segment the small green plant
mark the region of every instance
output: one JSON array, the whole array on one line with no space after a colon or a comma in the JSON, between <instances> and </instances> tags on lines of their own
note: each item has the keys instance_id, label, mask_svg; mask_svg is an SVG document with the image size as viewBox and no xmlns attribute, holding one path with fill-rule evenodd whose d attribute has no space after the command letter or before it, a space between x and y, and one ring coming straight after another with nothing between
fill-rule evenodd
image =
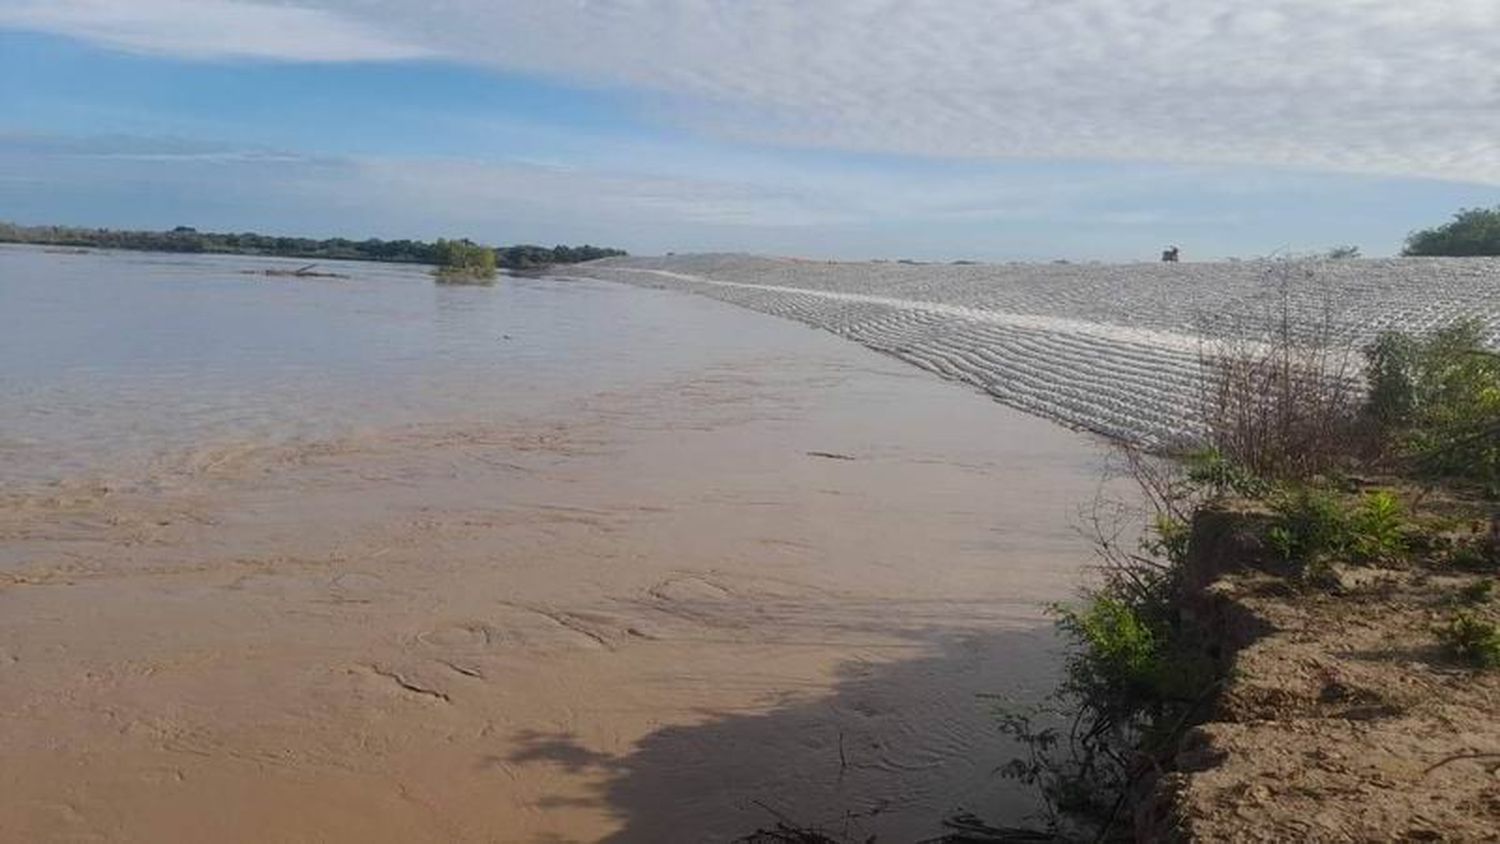
<instances>
[{"instance_id":1,"label":"small green plant","mask_svg":"<svg viewBox=\"0 0 1500 844\"><path fill-rule=\"evenodd\" d=\"M1439 640L1453 656L1478 668L1487 669L1500 667L1500 627L1493 622L1482 618L1472 612L1462 611L1455 614L1448 626L1438 629Z\"/></svg>"},{"instance_id":2,"label":"small green plant","mask_svg":"<svg viewBox=\"0 0 1500 844\"><path fill-rule=\"evenodd\" d=\"M1224 675L1218 654L1207 647L1209 640L1181 610L1179 596L1196 514L1217 497L1259 491L1259 482L1225 458L1208 452L1194 457L1191 466L1123 448L1126 470L1141 494L1141 506L1122 509L1128 521L1140 516L1139 542L1133 547L1120 540L1131 533L1098 516L1115 512L1107 507L1094 512L1095 548L1102 561L1100 580L1077 605L1052 607L1064 645L1064 677L1044 706L1018 711L1008 707L999 711L1001 731L1024 746L1026 754L1005 766L1002 773L1039 789L1053 840L1125 840L1121 827L1128 824L1127 794L1143 770L1143 759L1165 765Z\"/></svg>"},{"instance_id":3,"label":"small green plant","mask_svg":"<svg viewBox=\"0 0 1500 844\"><path fill-rule=\"evenodd\" d=\"M1277 524L1270 527L1267 532L1267 539L1269 544L1285 562L1293 562L1299 558L1299 541L1290 528L1282 524Z\"/></svg>"},{"instance_id":4,"label":"small green plant","mask_svg":"<svg viewBox=\"0 0 1500 844\"><path fill-rule=\"evenodd\" d=\"M1349 519L1351 555L1358 560L1368 562L1391 562L1404 556L1408 549L1405 520L1402 507L1395 495L1388 491L1381 490L1367 494Z\"/></svg>"},{"instance_id":5,"label":"small green plant","mask_svg":"<svg viewBox=\"0 0 1500 844\"><path fill-rule=\"evenodd\" d=\"M1330 557L1343 553L1350 544L1350 519L1338 497L1331 492L1308 485L1295 485L1275 498L1270 504L1276 519L1268 531L1268 540L1287 562L1300 562L1306 565L1325 561Z\"/></svg>"}]
</instances>

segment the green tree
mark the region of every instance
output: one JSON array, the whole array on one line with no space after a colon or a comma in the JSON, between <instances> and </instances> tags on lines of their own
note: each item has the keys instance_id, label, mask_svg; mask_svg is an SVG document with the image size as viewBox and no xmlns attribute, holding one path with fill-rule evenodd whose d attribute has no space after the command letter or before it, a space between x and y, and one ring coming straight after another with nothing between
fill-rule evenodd
<instances>
[{"instance_id":1,"label":"green tree","mask_svg":"<svg viewBox=\"0 0 1500 844\"><path fill-rule=\"evenodd\" d=\"M1408 236L1403 254L1410 256L1500 256L1500 205L1493 209L1474 208L1460 210L1450 222L1434 228L1419 230Z\"/></svg>"}]
</instances>

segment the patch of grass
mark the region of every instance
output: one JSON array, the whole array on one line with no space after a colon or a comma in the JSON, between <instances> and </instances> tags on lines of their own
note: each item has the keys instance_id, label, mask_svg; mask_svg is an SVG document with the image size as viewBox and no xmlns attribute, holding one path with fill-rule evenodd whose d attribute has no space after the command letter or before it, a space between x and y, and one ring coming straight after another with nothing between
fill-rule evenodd
<instances>
[{"instance_id":1,"label":"patch of grass","mask_svg":"<svg viewBox=\"0 0 1500 844\"><path fill-rule=\"evenodd\" d=\"M1456 613L1448 625L1438 630L1438 638L1448 652L1458 659L1481 669L1491 669L1500 667L1500 626L1471 612L1462 611Z\"/></svg>"}]
</instances>

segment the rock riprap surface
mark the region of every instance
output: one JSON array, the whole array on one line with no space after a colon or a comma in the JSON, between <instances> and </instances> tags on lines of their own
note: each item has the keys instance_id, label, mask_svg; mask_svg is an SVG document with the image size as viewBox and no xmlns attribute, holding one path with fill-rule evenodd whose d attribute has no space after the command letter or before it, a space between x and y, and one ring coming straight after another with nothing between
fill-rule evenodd
<instances>
[{"instance_id":1,"label":"rock riprap surface","mask_svg":"<svg viewBox=\"0 0 1500 844\"><path fill-rule=\"evenodd\" d=\"M1339 349L1356 350L1387 328L1419 333L1467 317L1482 321L1489 344L1500 349L1500 259L1421 258L1161 264L977 264L843 263L719 254L611 259L569 269L568 273L647 286L678 288L824 328L947 377L977 386L1003 402L1084 429L1146 444L1161 444L1193 436L1199 426L1206 359L1260 339L1285 320L1299 332L1321 335Z\"/></svg>"}]
</instances>

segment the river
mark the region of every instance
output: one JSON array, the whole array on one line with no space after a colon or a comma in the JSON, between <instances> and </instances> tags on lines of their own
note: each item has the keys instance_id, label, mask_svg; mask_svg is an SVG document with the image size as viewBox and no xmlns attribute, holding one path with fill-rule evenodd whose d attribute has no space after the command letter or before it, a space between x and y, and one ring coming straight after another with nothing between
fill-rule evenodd
<instances>
[{"instance_id":1,"label":"river","mask_svg":"<svg viewBox=\"0 0 1500 844\"><path fill-rule=\"evenodd\" d=\"M236 257L52 251L0 246L0 712L0 837L6 840L429 841L725 841L783 819L896 842L932 834L957 809L1015 823L1033 808L1030 796L994 773L1014 751L998 735L985 693L1036 699L1056 679L1056 644L1041 606L1070 596L1091 556L1076 515L1099 489L1099 442L825 333L685 293L587 281L505 278L492 287L440 287L416 267L326 262L348 279L297 279L245 273L305 263Z\"/></svg>"}]
</instances>

